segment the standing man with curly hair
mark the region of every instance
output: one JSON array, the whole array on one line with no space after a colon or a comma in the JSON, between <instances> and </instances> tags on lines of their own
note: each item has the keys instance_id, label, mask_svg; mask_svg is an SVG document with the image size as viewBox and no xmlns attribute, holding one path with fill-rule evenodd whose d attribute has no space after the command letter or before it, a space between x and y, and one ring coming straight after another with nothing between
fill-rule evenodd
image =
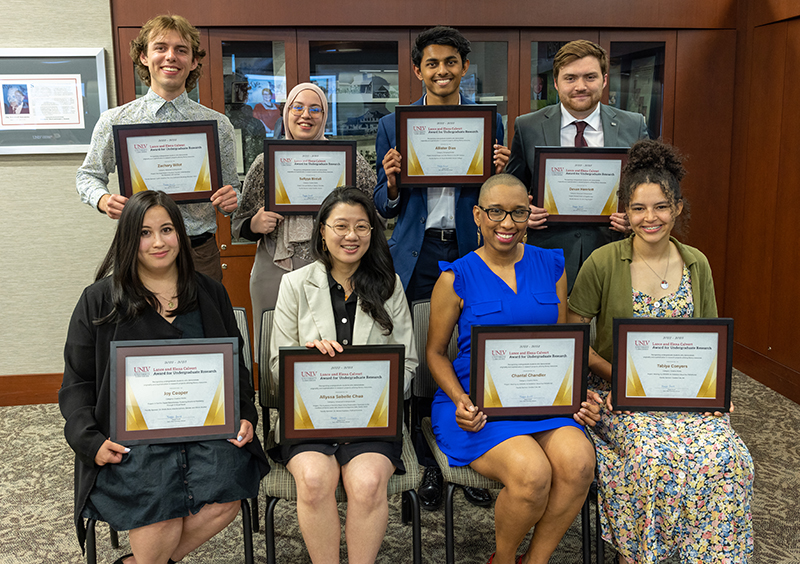
<instances>
[{"instance_id":1,"label":"standing man with curly hair","mask_svg":"<svg viewBox=\"0 0 800 564\"><path fill-rule=\"evenodd\" d=\"M77 172L76 187L82 201L117 220L127 200L125 196L110 193L108 189L109 174L115 171L116 162L112 127L116 125L211 120L217 121L218 127L223 186L212 195L209 203L179 204L192 246L192 254L197 270L217 280L223 280L215 234L217 228L214 207L229 215L238 207L239 185L235 162L234 130L227 117L189 99L186 91L193 89L201 74L202 60L206 53L200 46L200 33L182 16L161 15L151 19L142 27L137 38L132 41L130 54L140 77L150 88L145 96L103 113L94 130L90 148L83 164Z\"/></svg>"}]
</instances>

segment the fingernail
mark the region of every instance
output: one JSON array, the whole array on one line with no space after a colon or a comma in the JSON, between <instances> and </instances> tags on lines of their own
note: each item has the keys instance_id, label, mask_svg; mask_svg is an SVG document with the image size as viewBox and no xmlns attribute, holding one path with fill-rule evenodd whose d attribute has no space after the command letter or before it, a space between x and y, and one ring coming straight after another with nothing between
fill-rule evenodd
<instances>
[{"instance_id":1,"label":"fingernail","mask_svg":"<svg viewBox=\"0 0 800 564\"><path fill-rule=\"evenodd\" d=\"M237 441L241 442L242 440L242 436L237 436Z\"/></svg>"},{"instance_id":2,"label":"fingernail","mask_svg":"<svg viewBox=\"0 0 800 564\"><path fill-rule=\"evenodd\" d=\"M124 450L125 454L126 453L130 452L130 448L126 447Z\"/></svg>"}]
</instances>

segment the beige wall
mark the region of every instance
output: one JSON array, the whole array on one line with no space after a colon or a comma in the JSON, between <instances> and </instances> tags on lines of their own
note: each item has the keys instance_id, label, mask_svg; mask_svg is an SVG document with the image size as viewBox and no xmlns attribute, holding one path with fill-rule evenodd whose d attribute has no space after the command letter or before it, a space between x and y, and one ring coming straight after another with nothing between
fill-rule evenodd
<instances>
[{"instance_id":1,"label":"beige wall","mask_svg":"<svg viewBox=\"0 0 800 564\"><path fill-rule=\"evenodd\" d=\"M46 156L36 155L0 156L0 207L3 219L0 237L0 375L17 374L54 373L63 372L63 345L70 316L83 288L92 281L94 272L107 249L115 228L114 222L81 203L75 189L75 171L84 158L83 154ZM0 36L5 47L34 48L52 48L103 47L106 52L106 68L110 107L115 105L112 32L109 0L74 0L67 2L40 0L3 0L4 13L18 16L0 18Z\"/></svg>"}]
</instances>

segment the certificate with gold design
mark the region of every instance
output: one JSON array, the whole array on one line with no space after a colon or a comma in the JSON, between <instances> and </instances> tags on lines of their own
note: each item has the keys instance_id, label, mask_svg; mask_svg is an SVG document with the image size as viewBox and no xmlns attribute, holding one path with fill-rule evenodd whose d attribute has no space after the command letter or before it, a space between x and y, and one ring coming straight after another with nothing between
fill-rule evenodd
<instances>
[{"instance_id":1,"label":"certificate with gold design","mask_svg":"<svg viewBox=\"0 0 800 564\"><path fill-rule=\"evenodd\" d=\"M652 318L614 319L614 357L612 365L612 389L615 409L628 410L711 411L728 411L730 407L730 385L733 326L733 319L706 319L684 318L674 319Z\"/></svg>"},{"instance_id":2,"label":"certificate with gold design","mask_svg":"<svg viewBox=\"0 0 800 564\"><path fill-rule=\"evenodd\" d=\"M532 188L536 205L545 209L549 213L548 222L608 223L610 215L620 210L617 193L622 169L627 161L627 148L536 147L536 155Z\"/></svg>"},{"instance_id":3,"label":"certificate with gold design","mask_svg":"<svg viewBox=\"0 0 800 564\"><path fill-rule=\"evenodd\" d=\"M357 145L355 141L314 141L266 140L264 152L265 196L265 209L282 214L315 214L323 201L334 188L341 186L356 186L356 155Z\"/></svg>"},{"instance_id":4,"label":"certificate with gold design","mask_svg":"<svg viewBox=\"0 0 800 564\"><path fill-rule=\"evenodd\" d=\"M127 197L144 190L161 190L180 203L208 202L212 194L222 186L217 121L209 121L121 125L113 125L113 131L121 194Z\"/></svg>"},{"instance_id":5,"label":"certificate with gold design","mask_svg":"<svg viewBox=\"0 0 800 564\"><path fill-rule=\"evenodd\" d=\"M586 383L589 327L584 324L560 324L554 325L486 326L473 326L471 336L471 375L470 395L473 402L490 419L538 419L557 416L571 416L578 411L586 395Z\"/></svg>"},{"instance_id":6,"label":"certificate with gold design","mask_svg":"<svg viewBox=\"0 0 800 564\"><path fill-rule=\"evenodd\" d=\"M405 350L402 345L346 346L344 352L332 357L321 354L318 350L301 347L282 347L279 354L280 442L288 444L311 441L321 442L348 442L360 440L402 440L402 415L404 356Z\"/></svg>"},{"instance_id":7,"label":"certificate with gold design","mask_svg":"<svg viewBox=\"0 0 800 564\"><path fill-rule=\"evenodd\" d=\"M127 445L193 441L235 437L240 427L239 414L238 343L236 338L210 338L143 341L112 341L111 346L111 370L110 403L112 417L110 431L112 440Z\"/></svg>"},{"instance_id":8,"label":"certificate with gold design","mask_svg":"<svg viewBox=\"0 0 800 564\"><path fill-rule=\"evenodd\" d=\"M473 186L478 187L494 173L493 146L495 142L497 109L495 105L470 104L455 106L424 106L420 105L400 106L395 107L397 148L402 156L399 184L406 187Z\"/></svg>"}]
</instances>

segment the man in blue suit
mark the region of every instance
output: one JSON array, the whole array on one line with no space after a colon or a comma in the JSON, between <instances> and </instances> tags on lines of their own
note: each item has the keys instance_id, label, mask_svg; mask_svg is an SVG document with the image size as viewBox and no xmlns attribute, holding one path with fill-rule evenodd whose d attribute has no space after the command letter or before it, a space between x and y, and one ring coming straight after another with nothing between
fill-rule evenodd
<instances>
[{"instance_id":1,"label":"man in blue suit","mask_svg":"<svg viewBox=\"0 0 800 564\"><path fill-rule=\"evenodd\" d=\"M535 204L537 191L532 178L537 146L629 147L638 140L649 136L643 115L601 105L600 99L607 82L609 63L606 51L597 44L584 40L577 40L566 44L558 51L553 62L554 84L559 96L560 104L552 105L517 118L510 156L506 172L514 175L529 187ZM548 223L546 210L532 205L529 222L528 243L541 247L564 249L568 287L570 292L580 266L596 248L631 232L624 212L611 214L609 225Z\"/></svg>"},{"instance_id":2,"label":"man in blue suit","mask_svg":"<svg viewBox=\"0 0 800 564\"><path fill-rule=\"evenodd\" d=\"M438 260L453 261L478 247L478 237L472 209L478 202L478 188L440 187L416 188L399 188L397 182L402 156L395 148L395 115L391 114L380 119L376 143L378 183L374 192L374 200L379 213L387 218L398 217L389 245L395 268L403 283L409 303L430 298L433 287L439 276ZM425 84L426 94L415 105L456 105L473 103L460 94L459 86L469 67L470 42L451 27L437 26L421 33L416 39L412 48L412 59L415 75ZM432 510L441 504L442 476L420 433L415 433L415 445L420 463L427 467L419 491L423 507ZM494 155L495 172L503 172L510 151L503 146L504 130L501 118L498 113ZM491 501L488 491L465 489L468 501L480 505L489 505Z\"/></svg>"}]
</instances>

